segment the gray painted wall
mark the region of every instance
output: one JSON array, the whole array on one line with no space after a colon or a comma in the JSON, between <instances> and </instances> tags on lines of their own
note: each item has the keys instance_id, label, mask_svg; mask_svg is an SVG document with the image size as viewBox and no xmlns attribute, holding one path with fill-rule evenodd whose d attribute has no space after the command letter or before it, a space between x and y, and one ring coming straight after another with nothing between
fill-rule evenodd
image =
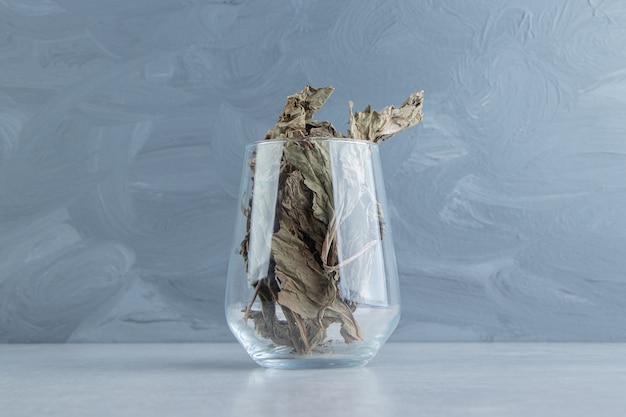
<instances>
[{"instance_id":1,"label":"gray painted wall","mask_svg":"<svg viewBox=\"0 0 626 417\"><path fill-rule=\"evenodd\" d=\"M225 326L222 301L244 146L260 138L274 123L286 96L306 85L334 85L337 90L320 116L345 131L350 98L358 108L399 104L412 90L426 90L425 123L381 145L404 302L403 318L394 340L626 341L626 4L622 1L402 1L0 0L0 342L97 341L233 341Z\"/></svg>"}]
</instances>

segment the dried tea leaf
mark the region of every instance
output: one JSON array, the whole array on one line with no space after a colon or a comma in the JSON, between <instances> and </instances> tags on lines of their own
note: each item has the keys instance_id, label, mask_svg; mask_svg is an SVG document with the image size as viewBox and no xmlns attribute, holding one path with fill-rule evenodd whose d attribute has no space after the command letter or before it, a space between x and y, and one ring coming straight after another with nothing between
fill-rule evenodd
<instances>
[{"instance_id":1,"label":"dried tea leaf","mask_svg":"<svg viewBox=\"0 0 626 417\"><path fill-rule=\"evenodd\" d=\"M347 151L333 158L339 162L339 168L332 167L328 143L309 140L309 138L331 138L342 137L329 122L313 121L312 117L323 105L333 91L333 87L315 88L306 85L303 90L289 97L276 125L266 134L265 139L285 138L290 139L282 146L274 219L268 218L267 214L260 215L259 236L267 232L269 224L273 224L269 263L254 262L263 266L248 272L252 223L252 197L243 212L248 218L246 235L241 245L241 251L255 294L243 317L253 320L256 333L278 345L292 347L299 354L310 354L325 340L328 327L335 322L341 326L340 333L347 344L362 340L361 330L353 314L358 299L342 292L342 288L350 288L350 283L342 282L340 270L348 266L360 277L366 277L371 264L371 248L383 238L381 211L375 196L366 186L364 159L368 158L357 151ZM421 121L423 91L411 95L399 109L390 106L379 112L371 111L369 105L363 112L351 113L349 137L377 142L384 141L394 134ZM276 170L275 164L253 187L254 198L269 200L267 189L262 185L277 180L268 174ZM352 234L342 234L344 249L350 254L343 254L340 264L337 243L337 231L350 222L360 227L348 227ZM338 185L339 189L334 189L333 176L341 175L343 185ZM252 310L256 297L260 300L261 310ZM284 319L278 319L277 306L281 309ZM254 171L257 160L253 160L249 164ZM334 196L343 196L340 201L334 201ZM256 210L261 213L270 211Z\"/></svg>"},{"instance_id":2,"label":"dried tea leaf","mask_svg":"<svg viewBox=\"0 0 626 417\"><path fill-rule=\"evenodd\" d=\"M309 126L306 125L311 122L313 116L325 103L334 90L333 86L329 86L317 89L307 85L300 92L288 97L287 102L274 128L267 132L264 139L287 138L300 138L312 136L311 130L316 131L313 136L324 137L336 137L337 133L329 122L314 122Z\"/></svg>"},{"instance_id":3,"label":"dried tea leaf","mask_svg":"<svg viewBox=\"0 0 626 417\"><path fill-rule=\"evenodd\" d=\"M422 113L423 101L423 90L410 95L401 106L399 109L389 105L379 112L372 111L370 106L368 105L363 112L352 113L353 103L350 101L350 130L349 137L366 140L376 143L386 140L400 131L415 125L421 121L423 117Z\"/></svg>"}]
</instances>

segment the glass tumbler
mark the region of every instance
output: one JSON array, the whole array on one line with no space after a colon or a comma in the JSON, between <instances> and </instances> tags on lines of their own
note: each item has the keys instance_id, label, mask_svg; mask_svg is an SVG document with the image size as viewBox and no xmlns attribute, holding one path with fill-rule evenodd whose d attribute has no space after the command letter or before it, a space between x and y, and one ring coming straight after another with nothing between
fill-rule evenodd
<instances>
[{"instance_id":1,"label":"glass tumbler","mask_svg":"<svg viewBox=\"0 0 626 417\"><path fill-rule=\"evenodd\" d=\"M400 299L398 277L377 145L367 141L341 138L274 139L257 142L247 146L240 190L241 198L230 259L225 304L227 322L232 332L251 357L261 366L273 368L306 368L351 366L365 364L372 359L397 326L400 316Z\"/></svg>"}]
</instances>

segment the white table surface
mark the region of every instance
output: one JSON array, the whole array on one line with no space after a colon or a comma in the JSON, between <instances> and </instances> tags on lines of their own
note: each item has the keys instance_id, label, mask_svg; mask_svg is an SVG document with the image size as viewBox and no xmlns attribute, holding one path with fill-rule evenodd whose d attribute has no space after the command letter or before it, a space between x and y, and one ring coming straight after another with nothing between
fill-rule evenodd
<instances>
[{"instance_id":1,"label":"white table surface","mask_svg":"<svg viewBox=\"0 0 626 417\"><path fill-rule=\"evenodd\" d=\"M317 370L271 370L258 367L237 344L46 344L42 345L0 345L0 416L249 416L433 416L525 416L626 416L626 344L387 344L373 361L365 367Z\"/></svg>"}]
</instances>

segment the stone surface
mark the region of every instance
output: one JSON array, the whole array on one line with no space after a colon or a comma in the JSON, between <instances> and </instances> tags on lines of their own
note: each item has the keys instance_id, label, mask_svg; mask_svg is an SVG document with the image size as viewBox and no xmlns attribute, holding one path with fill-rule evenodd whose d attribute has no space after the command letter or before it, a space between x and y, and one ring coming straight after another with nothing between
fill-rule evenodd
<instances>
[{"instance_id":1,"label":"stone surface","mask_svg":"<svg viewBox=\"0 0 626 417\"><path fill-rule=\"evenodd\" d=\"M287 371L260 368L251 361L238 344L78 344L8 345L0 346L0 407L3 415L14 417L29 416L181 416L329 416L474 416L514 417L541 416L562 417L591 416L622 416L626 405L626 346L622 344L388 344L368 366L355 368Z\"/></svg>"}]
</instances>

